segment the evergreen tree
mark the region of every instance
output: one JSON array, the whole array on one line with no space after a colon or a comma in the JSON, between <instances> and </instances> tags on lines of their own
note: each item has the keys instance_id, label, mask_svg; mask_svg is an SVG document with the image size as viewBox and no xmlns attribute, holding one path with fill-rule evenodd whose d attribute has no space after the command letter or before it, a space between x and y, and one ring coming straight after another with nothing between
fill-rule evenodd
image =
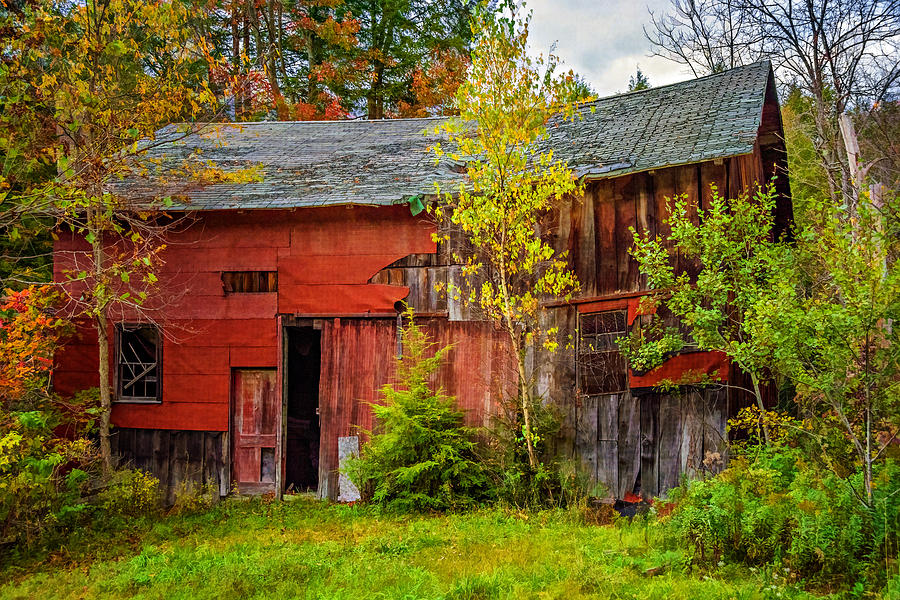
<instances>
[{"instance_id":1,"label":"evergreen tree","mask_svg":"<svg viewBox=\"0 0 900 600\"><path fill-rule=\"evenodd\" d=\"M472 429L463 426L463 412L456 407L455 399L434 388L433 377L447 357L450 347L438 348L414 321L412 308L408 308L405 314L406 324L402 332L402 355L396 361L396 381L381 388L384 404L372 404L376 420L376 426L369 442L362 447L361 458L350 460L344 471L362 491L364 498L388 508L402 511L419 510L443 510L468 506L487 499L490 487L487 475L476 459Z\"/></svg>"},{"instance_id":2,"label":"evergreen tree","mask_svg":"<svg viewBox=\"0 0 900 600\"><path fill-rule=\"evenodd\" d=\"M637 68L636 74L630 77L628 89L629 92L638 91L648 89L651 87L649 80L641 70L639 66Z\"/></svg>"}]
</instances>

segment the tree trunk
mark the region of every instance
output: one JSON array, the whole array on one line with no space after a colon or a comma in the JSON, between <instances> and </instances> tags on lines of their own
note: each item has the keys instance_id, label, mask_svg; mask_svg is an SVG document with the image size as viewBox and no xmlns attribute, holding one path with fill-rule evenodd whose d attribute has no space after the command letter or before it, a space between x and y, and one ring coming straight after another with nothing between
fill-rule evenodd
<instances>
[{"instance_id":1,"label":"tree trunk","mask_svg":"<svg viewBox=\"0 0 900 600\"><path fill-rule=\"evenodd\" d=\"M239 78L241 69L240 34L238 24L239 14L238 1L234 0L232 7L231 24L232 46L232 75L235 79ZM241 92L242 91L238 85L232 85L232 93L234 108L234 114L233 118L236 122L243 111Z\"/></svg>"},{"instance_id":2,"label":"tree trunk","mask_svg":"<svg viewBox=\"0 0 900 600\"><path fill-rule=\"evenodd\" d=\"M99 374L99 385L101 412L99 429L101 458L103 462L103 469L106 474L111 473L113 468L110 437L111 397L109 349L108 320L104 310L96 316L96 327L98 336L99 364L98 370Z\"/></svg>"},{"instance_id":3,"label":"tree trunk","mask_svg":"<svg viewBox=\"0 0 900 600\"><path fill-rule=\"evenodd\" d=\"M531 395L529 389L529 380L525 363L524 349L518 348L518 344L514 343L517 360L517 365L519 377L519 385L520 403L523 415L524 434L529 460L529 465L533 468L537 468L538 462L533 441L531 405ZM515 335L511 330L510 335Z\"/></svg>"},{"instance_id":4,"label":"tree trunk","mask_svg":"<svg viewBox=\"0 0 900 600\"><path fill-rule=\"evenodd\" d=\"M756 398L757 404L760 411L760 417L759 422L763 435L766 446L770 446L770 438L767 423L766 425L765 416L766 410L764 405L758 380L755 374L751 373L750 375L754 390L754 394Z\"/></svg>"},{"instance_id":5,"label":"tree trunk","mask_svg":"<svg viewBox=\"0 0 900 600\"><path fill-rule=\"evenodd\" d=\"M96 308L95 325L98 337L98 364L100 407L101 408L99 430L101 456L104 472L109 474L113 469L110 441L111 394L108 323L108 307L102 295ZM92 247L94 280L93 284L95 299L98 291L104 296L108 293L104 288L104 273L106 266L103 231L96 227L96 220L102 218L95 215L93 210L88 209L88 229L93 235Z\"/></svg>"}]
</instances>

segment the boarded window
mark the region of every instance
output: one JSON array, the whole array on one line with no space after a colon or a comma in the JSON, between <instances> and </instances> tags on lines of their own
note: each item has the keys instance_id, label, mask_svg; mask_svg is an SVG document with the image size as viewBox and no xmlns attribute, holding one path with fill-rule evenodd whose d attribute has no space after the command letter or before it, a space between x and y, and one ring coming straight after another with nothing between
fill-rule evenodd
<instances>
[{"instance_id":1,"label":"boarded window","mask_svg":"<svg viewBox=\"0 0 900 600\"><path fill-rule=\"evenodd\" d=\"M615 393L627 390L627 365L615 340L627 335L627 319L625 310L614 310L580 315L578 355L578 368L579 386L582 393L589 395Z\"/></svg>"},{"instance_id":2,"label":"boarded window","mask_svg":"<svg viewBox=\"0 0 900 600\"><path fill-rule=\"evenodd\" d=\"M116 388L118 401L135 402L157 402L161 400L161 353L162 343L159 329L153 325L142 324L138 325L122 325L116 327Z\"/></svg>"},{"instance_id":3,"label":"boarded window","mask_svg":"<svg viewBox=\"0 0 900 600\"><path fill-rule=\"evenodd\" d=\"M277 292L277 271L227 271L222 273L222 280L225 293L254 293Z\"/></svg>"}]
</instances>

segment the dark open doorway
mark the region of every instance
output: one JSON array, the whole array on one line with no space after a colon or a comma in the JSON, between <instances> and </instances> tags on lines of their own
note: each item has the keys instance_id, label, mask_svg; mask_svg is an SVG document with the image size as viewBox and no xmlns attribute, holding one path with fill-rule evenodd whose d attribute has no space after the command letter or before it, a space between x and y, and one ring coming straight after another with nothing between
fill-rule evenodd
<instances>
[{"instance_id":1,"label":"dark open doorway","mask_svg":"<svg viewBox=\"0 0 900 600\"><path fill-rule=\"evenodd\" d=\"M319 410L319 384L321 357L321 332L311 327L286 327L287 345L287 421L285 447L285 489L297 491L316 491L318 487L320 433Z\"/></svg>"}]
</instances>

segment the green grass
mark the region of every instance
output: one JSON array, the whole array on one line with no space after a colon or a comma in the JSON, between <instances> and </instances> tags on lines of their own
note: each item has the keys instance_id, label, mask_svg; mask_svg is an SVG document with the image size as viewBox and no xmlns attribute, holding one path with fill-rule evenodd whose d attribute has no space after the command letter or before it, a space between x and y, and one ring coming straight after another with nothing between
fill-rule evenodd
<instances>
[{"instance_id":1,"label":"green grass","mask_svg":"<svg viewBox=\"0 0 900 600\"><path fill-rule=\"evenodd\" d=\"M89 531L73 538L67 547L41 559L21 560L1 573L0 598L262 598L270 600L281 598L435 598L458 599L517 598L632 598L644 600L678 598L812 598L795 587L772 587L768 575L730 566L708 573L689 570L680 552L665 548L655 524L622 522L604 527L585 525L575 512L518 513L496 510L445 516L390 516L362 507L331 505L302 498L291 503L229 500L202 514L148 520L133 529L101 536Z\"/></svg>"}]
</instances>

